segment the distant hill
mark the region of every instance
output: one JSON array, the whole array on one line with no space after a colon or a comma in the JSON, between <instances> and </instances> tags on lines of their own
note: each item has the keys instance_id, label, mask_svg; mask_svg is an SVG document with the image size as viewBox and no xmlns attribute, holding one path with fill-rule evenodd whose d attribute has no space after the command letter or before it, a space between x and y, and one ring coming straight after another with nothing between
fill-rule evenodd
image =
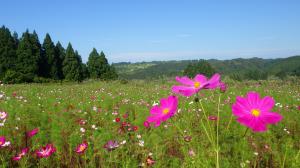
<instances>
[{"instance_id":1,"label":"distant hill","mask_svg":"<svg viewBox=\"0 0 300 168\"><path fill-rule=\"evenodd\" d=\"M219 60L213 59L207 60L216 70L218 72L224 75L228 75L236 73L245 73L248 71L252 71L257 70L266 72L272 75L283 71L288 73L300 68L300 56L293 56L288 58L268 59L264 59L255 57L247 59L241 58L234 59L230 60ZM197 60L183 60L181 61L154 61L150 62L130 63L126 62L116 63L114 65L121 78L128 79L148 79L174 76L181 75L186 66L190 63Z\"/></svg>"}]
</instances>

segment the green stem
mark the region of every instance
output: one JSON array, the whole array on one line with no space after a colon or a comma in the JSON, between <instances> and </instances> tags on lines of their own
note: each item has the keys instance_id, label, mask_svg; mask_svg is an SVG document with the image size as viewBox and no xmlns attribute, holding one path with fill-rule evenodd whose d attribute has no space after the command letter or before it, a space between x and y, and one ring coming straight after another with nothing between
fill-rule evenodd
<instances>
[{"instance_id":1,"label":"green stem","mask_svg":"<svg viewBox=\"0 0 300 168\"><path fill-rule=\"evenodd\" d=\"M247 128L244 133L242 137L243 139L245 137L249 129L250 128Z\"/></svg>"},{"instance_id":2,"label":"green stem","mask_svg":"<svg viewBox=\"0 0 300 168\"><path fill-rule=\"evenodd\" d=\"M219 120L220 112L220 108L221 94L219 94L218 104L218 108L217 121L217 133L216 137L217 135L216 140L217 138L216 143L216 147L217 147L216 151L217 163L216 167L219 168L219 149L220 151L219 146L219 124L220 118Z\"/></svg>"},{"instance_id":3,"label":"green stem","mask_svg":"<svg viewBox=\"0 0 300 168\"><path fill-rule=\"evenodd\" d=\"M206 112L203 106L202 101L201 99L199 102L203 112L203 114L206 120L208 127L210 133L211 131L211 134L212 134L212 129L210 123L206 114ZM215 141L213 139L213 135L211 135L210 135L212 140Z\"/></svg>"},{"instance_id":4,"label":"green stem","mask_svg":"<svg viewBox=\"0 0 300 168\"><path fill-rule=\"evenodd\" d=\"M231 124L233 117L232 113L228 124L226 128L226 130L227 132Z\"/></svg>"}]
</instances>

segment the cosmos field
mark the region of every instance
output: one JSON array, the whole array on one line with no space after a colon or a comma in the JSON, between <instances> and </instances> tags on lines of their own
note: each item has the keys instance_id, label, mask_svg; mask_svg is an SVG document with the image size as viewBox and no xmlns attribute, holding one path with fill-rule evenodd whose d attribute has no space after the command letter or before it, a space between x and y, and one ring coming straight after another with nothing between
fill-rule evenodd
<instances>
[{"instance_id":1,"label":"cosmos field","mask_svg":"<svg viewBox=\"0 0 300 168\"><path fill-rule=\"evenodd\" d=\"M1 84L0 89L0 147L0 166L5 167L144 167L293 167L298 168L300 164L300 79L284 80L254 81L240 82L225 80L227 88L221 92L219 88L211 89L203 89L189 97L173 92L171 88L175 85L181 85L174 79L167 80L143 81L113 81L109 82L95 81L89 81L81 83L25 84L11 85ZM272 124L268 124L265 131L256 131L237 121L237 116L233 114L232 106L236 103L237 95L245 98L251 90L259 94L261 99L266 96L270 96L275 101L271 111L281 116ZM169 114L164 118L160 118L155 112L151 113L154 107L162 107L165 103L159 100L176 97L177 106L171 109L167 108L161 110L161 114ZM263 113L258 109L254 109L253 116L258 117Z\"/></svg>"}]
</instances>

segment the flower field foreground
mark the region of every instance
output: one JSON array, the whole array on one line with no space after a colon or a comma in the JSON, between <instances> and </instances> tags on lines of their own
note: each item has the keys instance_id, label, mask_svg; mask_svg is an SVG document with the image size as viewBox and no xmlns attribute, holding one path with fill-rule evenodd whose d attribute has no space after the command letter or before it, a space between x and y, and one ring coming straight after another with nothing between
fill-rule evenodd
<instances>
[{"instance_id":1,"label":"flower field foreground","mask_svg":"<svg viewBox=\"0 0 300 168\"><path fill-rule=\"evenodd\" d=\"M209 77L199 74L195 78L179 77L175 79L159 81L131 81L125 84L119 81L109 82L88 82L80 84L40 84L0 85L0 165L4 167L194 167L300 167L300 81L265 81L257 82L251 81L245 82L223 81L219 73Z\"/></svg>"}]
</instances>

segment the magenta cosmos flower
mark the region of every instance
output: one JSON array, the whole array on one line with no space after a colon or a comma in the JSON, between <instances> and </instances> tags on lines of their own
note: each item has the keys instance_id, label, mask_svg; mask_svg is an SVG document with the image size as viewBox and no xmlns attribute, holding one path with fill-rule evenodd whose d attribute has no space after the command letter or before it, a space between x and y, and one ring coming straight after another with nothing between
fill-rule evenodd
<instances>
[{"instance_id":1,"label":"magenta cosmos flower","mask_svg":"<svg viewBox=\"0 0 300 168\"><path fill-rule=\"evenodd\" d=\"M12 160L17 161L19 160L28 153L29 149L30 148L24 148L20 151L22 152L12 158Z\"/></svg>"},{"instance_id":2,"label":"magenta cosmos flower","mask_svg":"<svg viewBox=\"0 0 300 168\"><path fill-rule=\"evenodd\" d=\"M148 117L146 121L147 121L150 123L154 123L154 127L158 127L161 123L162 122L167 120L175 114L177 110L178 102L178 98L175 96L169 96L168 98L164 98L160 100L160 106L156 105L151 108L150 112L150 116Z\"/></svg>"},{"instance_id":3,"label":"magenta cosmos flower","mask_svg":"<svg viewBox=\"0 0 300 168\"><path fill-rule=\"evenodd\" d=\"M238 96L235 103L232 106L232 110L234 115L237 116L237 121L243 125L244 125L250 128L255 132L262 132L267 130L267 124L275 124L282 120L282 116L279 114L272 112L271 111L275 103L272 97L267 96L261 99L259 94L255 92L249 92L245 98L241 97Z\"/></svg>"},{"instance_id":4,"label":"magenta cosmos flower","mask_svg":"<svg viewBox=\"0 0 300 168\"><path fill-rule=\"evenodd\" d=\"M177 82L178 82L184 85L178 86L174 86L172 87L172 91L175 93L181 94L181 95L189 97L203 89L214 89L220 86L220 75L216 73L210 78L212 79L207 80L206 76L205 76L201 74L196 75L194 79L191 79L185 76L183 77L176 77Z\"/></svg>"},{"instance_id":5,"label":"magenta cosmos flower","mask_svg":"<svg viewBox=\"0 0 300 168\"><path fill-rule=\"evenodd\" d=\"M87 149L88 145L88 144L85 140L83 143L79 144L76 148L75 152L80 154L83 153L85 153L83 152Z\"/></svg>"},{"instance_id":6,"label":"magenta cosmos flower","mask_svg":"<svg viewBox=\"0 0 300 168\"><path fill-rule=\"evenodd\" d=\"M6 141L5 137L4 136L0 136L0 147L3 147Z\"/></svg>"},{"instance_id":7,"label":"magenta cosmos flower","mask_svg":"<svg viewBox=\"0 0 300 168\"><path fill-rule=\"evenodd\" d=\"M46 146L41 148L36 151L36 155L40 158L46 158L50 156L55 152L56 152L56 148L52 145L54 144L47 144Z\"/></svg>"},{"instance_id":8,"label":"magenta cosmos flower","mask_svg":"<svg viewBox=\"0 0 300 168\"><path fill-rule=\"evenodd\" d=\"M30 138L37 134L39 131L39 130L40 129L36 128L32 130L27 132L27 136Z\"/></svg>"}]
</instances>

